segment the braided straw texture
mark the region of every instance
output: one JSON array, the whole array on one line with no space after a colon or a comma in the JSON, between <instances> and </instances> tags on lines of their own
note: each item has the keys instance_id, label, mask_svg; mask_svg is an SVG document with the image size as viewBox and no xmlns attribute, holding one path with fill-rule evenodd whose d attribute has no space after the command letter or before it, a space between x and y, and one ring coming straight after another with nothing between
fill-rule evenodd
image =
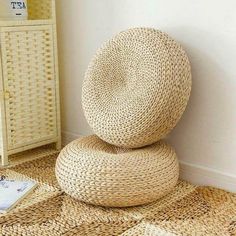
<instances>
[{"instance_id":1,"label":"braided straw texture","mask_svg":"<svg viewBox=\"0 0 236 236\"><path fill-rule=\"evenodd\" d=\"M29 179L33 179L38 182L38 187L13 209L9 213L0 215L0 236L57 236L61 235L66 236L181 236L236 236L236 194L229 193L222 190L208 187L197 187L185 182L181 181L176 185L171 193L156 201L150 204L136 207L122 208L111 208L99 207L83 203L72 198L68 195L61 192L56 180L54 169L57 154L50 154L44 151L40 152L37 151L29 160L23 163L14 163L16 159L12 159L13 163L13 167L6 169L0 169L0 175L5 175L10 178Z\"/></svg>"},{"instance_id":2,"label":"braided straw texture","mask_svg":"<svg viewBox=\"0 0 236 236\"><path fill-rule=\"evenodd\" d=\"M102 139L107 142L114 145L129 148L133 148L140 147L151 144L159 140L172 130L180 118L185 109L190 95L191 85L191 74L189 61L184 51L178 43L171 39L168 35L157 30L146 28L136 28L122 32L106 43L100 48L91 62L88 67L83 85L82 102L85 115L89 124L97 135Z\"/></svg>"},{"instance_id":3,"label":"braided straw texture","mask_svg":"<svg viewBox=\"0 0 236 236\"><path fill-rule=\"evenodd\" d=\"M172 190L177 182L179 174L179 168L177 158L175 152L170 146L163 142L159 142L151 146L135 150L118 148L112 145L106 143L94 135L76 140L71 143L63 149L58 158L56 166L56 174L59 184L64 191L75 198L88 203L105 206L118 207L132 206L149 203L163 196Z\"/></svg>"}]
</instances>

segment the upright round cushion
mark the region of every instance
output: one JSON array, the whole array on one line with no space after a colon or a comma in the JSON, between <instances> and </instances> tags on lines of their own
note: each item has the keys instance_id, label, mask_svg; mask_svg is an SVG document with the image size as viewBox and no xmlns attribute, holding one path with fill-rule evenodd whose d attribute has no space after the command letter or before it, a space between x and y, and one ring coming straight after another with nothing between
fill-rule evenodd
<instances>
[{"instance_id":1,"label":"upright round cushion","mask_svg":"<svg viewBox=\"0 0 236 236\"><path fill-rule=\"evenodd\" d=\"M133 148L140 147L154 143L164 137L177 123L185 109L190 94L191 86L191 78L190 65L186 54L179 44L177 43L166 34L157 30L148 28L135 28L120 33L101 47L97 52L88 67L83 85L82 98L82 102L85 115L89 124L97 135L102 139L108 143L122 147Z\"/></svg>"},{"instance_id":2,"label":"upright round cushion","mask_svg":"<svg viewBox=\"0 0 236 236\"><path fill-rule=\"evenodd\" d=\"M170 192L176 184L179 176L179 167L177 158L175 152L169 145L162 141L141 149L128 149L118 148L105 142L94 135L93 136L85 137L74 141L65 147L61 152L56 163L56 176L59 184L66 193L77 199L91 204L114 207L124 207L145 204L154 201Z\"/></svg>"}]
</instances>

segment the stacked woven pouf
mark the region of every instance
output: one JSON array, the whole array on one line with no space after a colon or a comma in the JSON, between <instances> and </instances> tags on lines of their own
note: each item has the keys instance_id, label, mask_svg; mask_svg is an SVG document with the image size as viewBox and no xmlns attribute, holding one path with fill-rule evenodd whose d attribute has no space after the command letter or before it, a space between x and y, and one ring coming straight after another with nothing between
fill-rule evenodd
<instances>
[{"instance_id":1,"label":"stacked woven pouf","mask_svg":"<svg viewBox=\"0 0 236 236\"><path fill-rule=\"evenodd\" d=\"M190 65L186 54L179 44L172 39L166 34L157 30L148 28L134 28L120 33L103 45L98 51L88 67L83 86L82 100L85 116L96 135L81 138L72 142L61 151L56 164L56 175L61 188L68 194L77 199L91 204L115 207L124 207L145 204L156 200L172 191L178 180L179 174L179 167L177 158L173 148L162 139L174 128L185 109L190 95L191 85L191 78Z\"/></svg>"}]
</instances>

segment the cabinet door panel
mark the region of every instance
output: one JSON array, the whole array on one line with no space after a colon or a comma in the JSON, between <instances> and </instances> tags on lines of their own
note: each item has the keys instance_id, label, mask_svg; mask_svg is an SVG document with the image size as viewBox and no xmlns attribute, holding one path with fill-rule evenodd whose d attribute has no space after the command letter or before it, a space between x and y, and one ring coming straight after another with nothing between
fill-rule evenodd
<instances>
[{"instance_id":1,"label":"cabinet door panel","mask_svg":"<svg viewBox=\"0 0 236 236\"><path fill-rule=\"evenodd\" d=\"M7 141L9 150L57 137L56 120L56 104L55 81L55 75L52 26L48 25L42 26L34 26L6 27L2 28L0 33L3 74L3 78L5 98L5 107L7 130Z\"/></svg>"}]
</instances>

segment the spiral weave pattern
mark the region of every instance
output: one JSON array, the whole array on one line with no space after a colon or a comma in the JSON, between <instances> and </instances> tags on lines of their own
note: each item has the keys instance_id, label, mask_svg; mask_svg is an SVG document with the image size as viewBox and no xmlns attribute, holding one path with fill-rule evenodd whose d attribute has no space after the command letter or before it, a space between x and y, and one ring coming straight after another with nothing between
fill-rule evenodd
<instances>
[{"instance_id":1,"label":"spiral weave pattern","mask_svg":"<svg viewBox=\"0 0 236 236\"><path fill-rule=\"evenodd\" d=\"M179 174L179 167L175 152L169 145L162 141L156 143L150 146L140 149L123 149L106 143L98 138L97 136L93 135L76 140L65 147L61 152L56 163L56 176L59 184L64 191L71 196L79 200L97 205L116 207L122 207L139 205L151 202L163 196L171 191L177 182Z\"/></svg>"},{"instance_id":2,"label":"spiral weave pattern","mask_svg":"<svg viewBox=\"0 0 236 236\"><path fill-rule=\"evenodd\" d=\"M135 28L120 33L101 47L89 65L83 85L82 98L82 102L85 115L89 124L97 135L102 139L107 142L114 145L126 148L136 148L151 144L159 140L169 133L177 123L185 109L190 95L191 85L191 76L190 65L186 54L179 44L177 43L166 34L157 30L148 28Z\"/></svg>"}]
</instances>

